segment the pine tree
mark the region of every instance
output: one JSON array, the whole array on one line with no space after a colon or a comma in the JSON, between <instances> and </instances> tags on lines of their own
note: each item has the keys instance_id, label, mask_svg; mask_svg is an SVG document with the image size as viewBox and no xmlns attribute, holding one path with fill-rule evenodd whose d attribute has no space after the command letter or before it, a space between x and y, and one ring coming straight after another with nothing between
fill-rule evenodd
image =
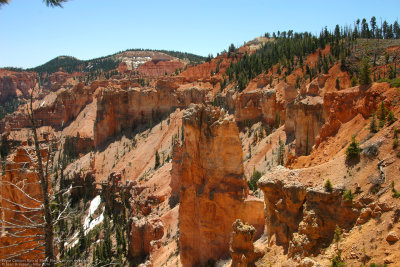
<instances>
[{"instance_id":1,"label":"pine tree","mask_svg":"<svg viewBox=\"0 0 400 267\"><path fill-rule=\"evenodd\" d=\"M86 247L86 241L84 232L83 227L84 226L80 225L79 232L79 248L81 253L83 253L85 251Z\"/></svg>"},{"instance_id":2,"label":"pine tree","mask_svg":"<svg viewBox=\"0 0 400 267\"><path fill-rule=\"evenodd\" d=\"M355 77L354 73L351 79L351 84L353 87L357 85L358 84L358 80L356 76Z\"/></svg>"},{"instance_id":3,"label":"pine tree","mask_svg":"<svg viewBox=\"0 0 400 267\"><path fill-rule=\"evenodd\" d=\"M385 123L386 123L387 111L387 110L385 106L383 101L382 101L379 107L379 116L378 114L379 122L379 126L380 128L384 127Z\"/></svg>"},{"instance_id":4,"label":"pine tree","mask_svg":"<svg viewBox=\"0 0 400 267\"><path fill-rule=\"evenodd\" d=\"M365 56L362 62L362 66L360 70L360 84L363 85L368 85L372 83L371 77L371 68L369 62L369 58Z\"/></svg>"},{"instance_id":5,"label":"pine tree","mask_svg":"<svg viewBox=\"0 0 400 267\"><path fill-rule=\"evenodd\" d=\"M106 261L106 259L111 259L112 255L112 249L111 232L110 223L108 215L106 215L104 219L103 228L104 226L104 240L103 253L103 257Z\"/></svg>"},{"instance_id":6,"label":"pine tree","mask_svg":"<svg viewBox=\"0 0 400 267\"><path fill-rule=\"evenodd\" d=\"M389 111L388 116L387 114L387 119L388 125L389 125L393 124L396 120L395 116L394 115L393 111Z\"/></svg>"},{"instance_id":7,"label":"pine tree","mask_svg":"<svg viewBox=\"0 0 400 267\"><path fill-rule=\"evenodd\" d=\"M324 187L326 192L332 192L333 188L333 186L330 180L329 179L325 182Z\"/></svg>"},{"instance_id":8,"label":"pine tree","mask_svg":"<svg viewBox=\"0 0 400 267\"><path fill-rule=\"evenodd\" d=\"M352 137L352 141L348 147L346 151L347 158L350 159L354 159L359 157L361 150L361 149L358 142L356 140L354 134Z\"/></svg>"},{"instance_id":9,"label":"pine tree","mask_svg":"<svg viewBox=\"0 0 400 267\"><path fill-rule=\"evenodd\" d=\"M248 148L249 154L249 158L251 158L252 157L251 146L249 143Z\"/></svg>"},{"instance_id":10,"label":"pine tree","mask_svg":"<svg viewBox=\"0 0 400 267\"><path fill-rule=\"evenodd\" d=\"M155 155L155 164L154 169L157 169L160 165L160 157L158 151L159 150L156 150Z\"/></svg>"},{"instance_id":11,"label":"pine tree","mask_svg":"<svg viewBox=\"0 0 400 267\"><path fill-rule=\"evenodd\" d=\"M372 113L370 125L370 132L372 133L376 133L377 131L376 115L375 111L372 112Z\"/></svg>"},{"instance_id":12,"label":"pine tree","mask_svg":"<svg viewBox=\"0 0 400 267\"><path fill-rule=\"evenodd\" d=\"M377 17L373 16L370 21L370 23L372 31L372 37L375 38L376 38L375 30L376 28L376 18Z\"/></svg>"},{"instance_id":13,"label":"pine tree","mask_svg":"<svg viewBox=\"0 0 400 267\"><path fill-rule=\"evenodd\" d=\"M282 165L283 167L284 163L285 148L285 144L282 141L280 136L279 138L279 142L278 155L278 165Z\"/></svg>"}]
</instances>

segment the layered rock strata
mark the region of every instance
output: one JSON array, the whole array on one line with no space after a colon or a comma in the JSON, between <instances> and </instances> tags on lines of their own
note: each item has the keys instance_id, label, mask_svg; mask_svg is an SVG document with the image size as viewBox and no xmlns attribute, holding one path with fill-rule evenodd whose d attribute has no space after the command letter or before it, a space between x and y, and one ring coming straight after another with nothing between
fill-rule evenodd
<instances>
[{"instance_id":1,"label":"layered rock strata","mask_svg":"<svg viewBox=\"0 0 400 267\"><path fill-rule=\"evenodd\" d=\"M98 96L97 103L96 119L94 127L94 142L96 147L108 138L125 130L134 128L140 124L150 125L160 120L165 114L178 107L186 107L191 103L202 103L205 99L205 91L194 87L183 91L177 91L177 85L174 83L168 83L165 81L160 81L155 88L129 88L116 90L113 88L103 90Z\"/></svg>"},{"instance_id":2,"label":"layered rock strata","mask_svg":"<svg viewBox=\"0 0 400 267\"><path fill-rule=\"evenodd\" d=\"M342 194L342 190L335 189L331 192L327 192L322 188L314 188L308 187L298 182L297 177L300 175L298 170L291 170L281 167L279 167L261 178L258 185L264 193L266 208L266 221L269 243L276 242L276 244L283 246L289 257L306 257L312 255L319 254L321 249L329 246L332 242L336 226L348 230L354 226L360 214L362 203L343 200Z\"/></svg>"},{"instance_id":3,"label":"layered rock strata","mask_svg":"<svg viewBox=\"0 0 400 267\"><path fill-rule=\"evenodd\" d=\"M204 266L207 262L214 261L229 255L229 242L232 224L236 219L240 219L255 226L260 235L263 231L263 202L256 199L247 199L248 189L244 176L242 158L243 154L239 137L239 132L233 117L218 108L201 105L192 105L184 114L183 120L184 130L184 139L182 151L180 201L179 213L180 219L180 235L181 261L184 266ZM251 218L248 214L252 214Z\"/></svg>"}]
</instances>

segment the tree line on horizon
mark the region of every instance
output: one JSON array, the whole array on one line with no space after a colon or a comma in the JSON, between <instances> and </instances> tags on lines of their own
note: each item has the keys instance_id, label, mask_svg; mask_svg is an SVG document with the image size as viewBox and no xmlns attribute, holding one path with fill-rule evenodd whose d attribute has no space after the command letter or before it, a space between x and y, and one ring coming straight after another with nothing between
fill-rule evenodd
<instances>
[{"instance_id":1,"label":"tree line on horizon","mask_svg":"<svg viewBox=\"0 0 400 267\"><path fill-rule=\"evenodd\" d=\"M354 23L354 27L346 26L344 27L336 26L333 32L324 27L321 31L318 36L308 32L298 33L292 30L274 33L266 33L265 37L274 39L274 42L267 42L253 54L238 55L234 46L232 44L229 48L228 56L236 58L226 70L226 75L230 82L237 82L237 87L239 91L244 90L250 81L261 73L273 72L273 67L276 66L276 74L281 75L283 71L284 77L291 74L295 68L301 67L305 67L304 78L312 80L319 73L327 73L329 69L336 61L340 61L342 68L350 72L351 75L358 74L359 70L351 68L347 60L356 44L357 39L400 39L400 28L397 20L391 25L385 20L379 27L374 16L368 24L366 19L358 20ZM304 60L307 55L314 53L319 49L323 50L328 45L330 45L330 54L326 56L320 53L317 62L314 66L304 65ZM300 86L301 79L299 76L295 86Z\"/></svg>"}]
</instances>

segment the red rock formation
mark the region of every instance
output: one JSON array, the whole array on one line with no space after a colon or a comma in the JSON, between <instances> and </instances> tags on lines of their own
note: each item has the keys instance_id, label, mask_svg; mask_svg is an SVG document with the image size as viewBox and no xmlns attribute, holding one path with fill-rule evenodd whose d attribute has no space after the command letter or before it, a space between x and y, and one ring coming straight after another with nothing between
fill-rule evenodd
<instances>
[{"instance_id":1,"label":"red rock formation","mask_svg":"<svg viewBox=\"0 0 400 267\"><path fill-rule=\"evenodd\" d=\"M243 224L241 220L238 219L232 224L233 230L230 241L230 252L232 260L231 267L246 267L255 266L255 261L265 254L259 250L255 251L253 242L256 235L256 230L252 225Z\"/></svg>"},{"instance_id":2,"label":"red rock formation","mask_svg":"<svg viewBox=\"0 0 400 267\"><path fill-rule=\"evenodd\" d=\"M239 94L235 102L235 116L237 121L252 120L260 120L262 117L262 110L261 103L262 93L259 89L254 91L250 91L242 93Z\"/></svg>"},{"instance_id":3,"label":"red rock formation","mask_svg":"<svg viewBox=\"0 0 400 267\"><path fill-rule=\"evenodd\" d=\"M29 147L18 148L11 161L7 162L5 166L5 174L1 177L0 188L0 229L2 234L0 236L0 259L6 259L13 255L17 255L24 251L27 252L14 259L27 259L44 258L44 255L39 253L38 250L28 251L37 246L41 240L33 241L33 236L42 233L40 228L31 227L32 225L42 223L42 213L40 209L42 194L38 176L36 172L36 167L33 162L34 157L33 152ZM17 226L26 226L26 228L12 227ZM8 235L13 233L13 236ZM39 209L34 211L32 209Z\"/></svg>"},{"instance_id":4,"label":"red rock formation","mask_svg":"<svg viewBox=\"0 0 400 267\"><path fill-rule=\"evenodd\" d=\"M342 124L349 121L359 114L362 114L364 118L368 118L381 101L385 99L385 92L389 92L390 85L386 83L375 84L368 88L354 87L334 92L329 92L325 94L323 99L325 112L328 118L326 123L322 128L316 142L317 146L328 137L336 134Z\"/></svg>"},{"instance_id":5,"label":"red rock formation","mask_svg":"<svg viewBox=\"0 0 400 267\"><path fill-rule=\"evenodd\" d=\"M68 79L72 77L72 75L68 73L60 71L50 74L44 82L44 88L46 91L50 91L54 92L60 89L65 83Z\"/></svg>"},{"instance_id":6,"label":"red rock formation","mask_svg":"<svg viewBox=\"0 0 400 267\"><path fill-rule=\"evenodd\" d=\"M128 67L126 63L125 62L121 62L118 66L117 68L118 72L119 72L123 74L127 72L128 72Z\"/></svg>"},{"instance_id":7,"label":"red rock formation","mask_svg":"<svg viewBox=\"0 0 400 267\"><path fill-rule=\"evenodd\" d=\"M189 66L189 67L179 75L185 78L187 82L202 81L210 81L212 77L216 78L221 79L227 67L229 67L232 59L227 57L227 53L213 59L209 62L207 62L193 66ZM219 66L219 70L216 74L217 66ZM212 71L216 75L211 75Z\"/></svg>"},{"instance_id":8,"label":"red rock formation","mask_svg":"<svg viewBox=\"0 0 400 267\"><path fill-rule=\"evenodd\" d=\"M296 149L296 154L301 155L310 153L321 128L324 123L325 114L324 116L323 101L320 96L308 96L303 99L296 101L295 104L296 113L295 118L295 127Z\"/></svg>"},{"instance_id":9,"label":"red rock formation","mask_svg":"<svg viewBox=\"0 0 400 267\"><path fill-rule=\"evenodd\" d=\"M30 90L35 87L36 81L36 74L31 72L16 72L4 70L0 70L0 103L1 103L11 97L18 97L29 98Z\"/></svg>"},{"instance_id":10,"label":"red rock formation","mask_svg":"<svg viewBox=\"0 0 400 267\"><path fill-rule=\"evenodd\" d=\"M181 261L183 266L205 265L210 259L215 261L224 256L228 256L229 248L229 238L232 224L237 218L256 226L258 232L262 233L263 225L259 225L260 218L248 218L246 214L261 214L256 210L263 209L262 201L245 202L248 190L243 174L242 151L238 129L232 117L227 115L220 109L201 105L192 105L183 116L184 134L184 143L182 153L180 203L179 211L180 221L180 234Z\"/></svg>"},{"instance_id":11,"label":"red rock formation","mask_svg":"<svg viewBox=\"0 0 400 267\"><path fill-rule=\"evenodd\" d=\"M80 137L78 132L78 136L66 136L65 139L64 148L64 152L68 155L72 157L76 157L80 154L85 154L93 150L94 148L94 142L92 138L86 137Z\"/></svg>"},{"instance_id":12,"label":"red rock formation","mask_svg":"<svg viewBox=\"0 0 400 267\"><path fill-rule=\"evenodd\" d=\"M96 120L94 128L94 140L96 146L102 143L108 138L120 132L124 129L130 129L136 125L141 124L146 124L157 120L166 113L177 107L185 107L192 103L202 103L205 99L205 91L193 87L183 91L175 91L176 83L159 82L156 89L149 88L145 89L137 88L131 88L127 90L117 89L105 89L98 95L97 104L98 102Z\"/></svg>"},{"instance_id":13,"label":"red rock formation","mask_svg":"<svg viewBox=\"0 0 400 267\"><path fill-rule=\"evenodd\" d=\"M284 247L288 252L288 257L305 257L314 254L319 254L321 249L330 245L332 241L336 225L343 229L349 230L354 226L360 214L362 203L346 201L342 198L342 191L334 188L333 192L327 192L322 188L314 188L308 187L298 182L297 178L302 175L300 170L291 170L280 167L262 177L258 183L259 187L263 190L266 204L266 220L269 243L273 242Z\"/></svg>"},{"instance_id":14,"label":"red rock formation","mask_svg":"<svg viewBox=\"0 0 400 267\"><path fill-rule=\"evenodd\" d=\"M141 75L147 76L156 77L164 76L165 74L169 75L175 72L175 70L183 69L185 65L183 62L175 60L176 61L168 60L152 60L145 63L138 67L136 71Z\"/></svg>"},{"instance_id":15,"label":"red rock formation","mask_svg":"<svg viewBox=\"0 0 400 267\"><path fill-rule=\"evenodd\" d=\"M231 105L235 110L235 119L240 122L247 120L254 121L261 120L270 125L275 125L277 117L281 122L285 122L285 113L284 109L285 105L285 101L278 96L279 91L275 89L258 89L250 91L247 90L238 94ZM233 101L231 100L227 100L228 103ZM227 98L232 98L228 94Z\"/></svg>"},{"instance_id":16,"label":"red rock formation","mask_svg":"<svg viewBox=\"0 0 400 267\"><path fill-rule=\"evenodd\" d=\"M34 112L36 121L38 126L51 126L55 128L61 128L66 125L77 116L84 106L90 103L93 99L93 92L90 87L86 87L82 83L77 85L71 90L64 89L57 91L57 93L50 94L43 99L34 102ZM7 122L8 122L11 130L30 127L31 124L26 111L29 105L25 105L15 112L15 113L7 115L0 123L0 131L4 131Z\"/></svg>"},{"instance_id":17,"label":"red rock formation","mask_svg":"<svg viewBox=\"0 0 400 267\"><path fill-rule=\"evenodd\" d=\"M161 239L164 234L164 228L162 223L160 219L158 218L145 217L141 218L134 217L132 223L131 228L129 248L129 256L135 259L142 260L147 255L149 255L151 248L151 241Z\"/></svg>"}]
</instances>

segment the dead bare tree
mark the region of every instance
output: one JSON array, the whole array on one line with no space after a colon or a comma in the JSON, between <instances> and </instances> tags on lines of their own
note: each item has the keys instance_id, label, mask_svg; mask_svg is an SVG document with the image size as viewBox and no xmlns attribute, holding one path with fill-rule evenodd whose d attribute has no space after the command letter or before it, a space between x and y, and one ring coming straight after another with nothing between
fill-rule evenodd
<instances>
[{"instance_id":1,"label":"dead bare tree","mask_svg":"<svg viewBox=\"0 0 400 267\"><path fill-rule=\"evenodd\" d=\"M33 94L34 90L32 90L30 101L30 105L28 113L31 123L31 127L33 135L34 141L35 151L37 159L37 163L38 167L37 170L39 177L41 188L42 189L44 221L44 229L45 253L46 265L53 266L55 261L54 248L54 224L50 206L49 196L48 194L49 192L48 171L50 155L47 155L47 160L46 169L43 168L42 156L41 156L37 131L33 108ZM40 80L39 82L39 89L40 87Z\"/></svg>"},{"instance_id":2,"label":"dead bare tree","mask_svg":"<svg viewBox=\"0 0 400 267\"><path fill-rule=\"evenodd\" d=\"M28 115L31 122L31 129L33 136L33 149L29 147L24 147L22 152L24 157L30 159L23 162L19 162L8 165L5 171L9 173L10 180L6 180L3 175L0 181L0 190L6 190L18 194L18 199L14 199L0 194L0 209L1 213L0 222L0 240L6 240L6 244L0 241L0 250L9 251L7 255L3 255L3 260L19 259L28 254L34 254L37 259L44 259L43 265L52 267L58 262L55 247L55 240L60 245L58 251L62 259L64 252L64 243L67 235L61 231L56 236L55 229L56 224L63 230L66 218L70 217L70 202L66 202L64 197L70 190L63 187L65 165L63 161L62 153L58 150L59 160L54 164L54 156L57 151L54 147L57 147L59 142L52 142L47 145L47 151L41 150L34 113L33 102L34 88L31 93L30 100L28 107ZM51 185L51 170L56 166L56 177L61 177L58 184ZM28 173L32 174L32 169L35 175L28 180L23 174ZM11 173L17 174L18 178L14 181Z\"/></svg>"}]
</instances>

